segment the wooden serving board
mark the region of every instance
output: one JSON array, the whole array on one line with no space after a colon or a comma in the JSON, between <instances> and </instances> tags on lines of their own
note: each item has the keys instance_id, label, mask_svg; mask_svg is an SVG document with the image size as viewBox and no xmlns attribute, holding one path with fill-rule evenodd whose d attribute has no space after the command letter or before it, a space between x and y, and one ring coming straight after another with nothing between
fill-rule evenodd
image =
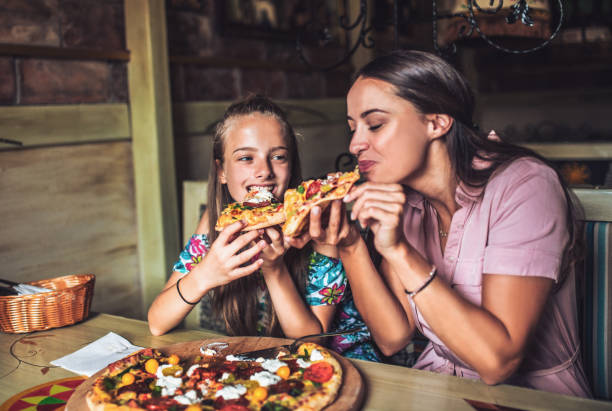
<instances>
[{"instance_id":1,"label":"wooden serving board","mask_svg":"<svg viewBox=\"0 0 612 411\"><path fill-rule=\"evenodd\" d=\"M220 337L215 338L175 344L158 348L164 355L175 354L182 358L190 358L200 355L200 347L215 342L222 342L230 345L221 351L222 355L234 354L268 348L290 343L294 340L265 337ZM349 360L330 350L343 367L343 382L338 396L334 402L324 409L329 411L358 410L364 398L365 392L364 382L358 370ZM102 369L80 385L75 391L67 403L66 410L71 411L87 410L85 396L93 383L106 369Z\"/></svg>"}]
</instances>

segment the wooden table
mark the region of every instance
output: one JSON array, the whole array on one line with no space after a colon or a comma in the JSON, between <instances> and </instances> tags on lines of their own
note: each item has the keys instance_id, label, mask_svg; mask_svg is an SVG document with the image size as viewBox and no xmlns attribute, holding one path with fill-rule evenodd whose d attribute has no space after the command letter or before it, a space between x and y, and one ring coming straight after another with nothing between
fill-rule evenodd
<instances>
[{"instance_id":1,"label":"wooden table","mask_svg":"<svg viewBox=\"0 0 612 411\"><path fill-rule=\"evenodd\" d=\"M354 360L353 362L364 378L367 389L364 405L365 410L475 410L465 399L495 404L527 410L612 410L612 402L588 400L505 385L491 386L478 382L397 366ZM159 347L176 343L214 337L219 335L205 330L176 330L163 336L155 337L150 334L146 322L105 314L94 314L86 321L76 325L29 334L0 334L0 404L15 394L31 387L58 379L76 376L61 368L51 366L49 362L72 352L112 331L124 337L136 345L146 347Z\"/></svg>"}]
</instances>

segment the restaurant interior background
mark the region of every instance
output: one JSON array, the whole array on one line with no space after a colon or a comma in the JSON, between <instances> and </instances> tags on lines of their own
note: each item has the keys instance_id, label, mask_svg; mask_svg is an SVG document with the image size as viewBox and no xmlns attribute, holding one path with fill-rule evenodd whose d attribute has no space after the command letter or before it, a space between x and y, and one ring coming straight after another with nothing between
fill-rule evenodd
<instances>
[{"instance_id":1,"label":"restaurant interior background","mask_svg":"<svg viewBox=\"0 0 612 411\"><path fill-rule=\"evenodd\" d=\"M339 17L346 13L353 22L360 14L360 1L181 0L0 0L0 155L0 256L3 277L24 282L67 274L93 273L97 276L92 310L145 319L146 309L164 283L183 240L184 182L206 180L212 128L229 102L256 91L280 100L300 134L304 176L311 178L345 165L348 140L344 97L354 70L373 56L399 46L433 51L456 38L460 25L451 19L437 20L437 43L432 38L432 0L398 1L398 34L393 31L393 0L369 0L365 27L372 27L364 41L373 48L358 47L355 53L343 58L359 38L360 25L348 33L339 26ZM478 122L483 129L496 129L504 138L532 146L556 162L573 185L612 186L612 2L601 0L563 0L565 19L557 36L548 46L529 54L502 53L479 38L457 39L457 52L446 55L470 80L478 92ZM554 32L559 16L557 1L529 0L547 4L542 10L534 6L535 31L510 38L504 16L483 17L482 23L503 46L522 49L539 45ZM314 35L303 36L303 59L296 51L297 30L313 21ZM439 10L461 7L460 0L437 1Z\"/></svg>"}]
</instances>

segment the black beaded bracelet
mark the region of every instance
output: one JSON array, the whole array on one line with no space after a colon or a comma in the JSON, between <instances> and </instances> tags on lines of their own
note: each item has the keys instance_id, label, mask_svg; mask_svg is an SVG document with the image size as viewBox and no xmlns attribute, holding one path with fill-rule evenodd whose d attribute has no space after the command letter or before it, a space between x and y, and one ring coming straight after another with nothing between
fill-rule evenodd
<instances>
[{"instance_id":1,"label":"black beaded bracelet","mask_svg":"<svg viewBox=\"0 0 612 411\"><path fill-rule=\"evenodd\" d=\"M431 270L428 277L424 283L417 289L413 291L404 290L407 295L411 298L412 298L430 284L436 276L437 272L437 269L435 265L434 265Z\"/></svg>"},{"instance_id":2,"label":"black beaded bracelet","mask_svg":"<svg viewBox=\"0 0 612 411\"><path fill-rule=\"evenodd\" d=\"M195 302L191 302L185 299L185 298L182 294L179 287L179 284L182 279L180 277L176 283L176 288L179 295L182 300L186 303L190 305L197 305L199 302L199 300Z\"/></svg>"}]
</instances>

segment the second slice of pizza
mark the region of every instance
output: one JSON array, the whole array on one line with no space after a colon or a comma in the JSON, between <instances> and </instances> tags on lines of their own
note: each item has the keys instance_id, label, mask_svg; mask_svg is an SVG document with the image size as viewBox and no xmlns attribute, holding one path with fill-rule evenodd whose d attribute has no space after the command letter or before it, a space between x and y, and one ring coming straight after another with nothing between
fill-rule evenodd
<instances>
[{"instance_id":1,"label":"second slice of pizza","mask_svg":"<svg viewBox=\"0 0 612 411\"><path fill-rule=\"evenodd\" d=\"M344 197L355 183L359 180L360 176L358 168L350 172L344 172L329 173L325 179L317 179L304 181L295 189L290 189L285 192L284 201L284 212L286 221L283 227L283 233L288 236L293 237L298 236L302 233L308 222L310 212L315 205L321 207L322 211L326 209L333 200L340 199Z\"/></svg>"}]
</instances>

